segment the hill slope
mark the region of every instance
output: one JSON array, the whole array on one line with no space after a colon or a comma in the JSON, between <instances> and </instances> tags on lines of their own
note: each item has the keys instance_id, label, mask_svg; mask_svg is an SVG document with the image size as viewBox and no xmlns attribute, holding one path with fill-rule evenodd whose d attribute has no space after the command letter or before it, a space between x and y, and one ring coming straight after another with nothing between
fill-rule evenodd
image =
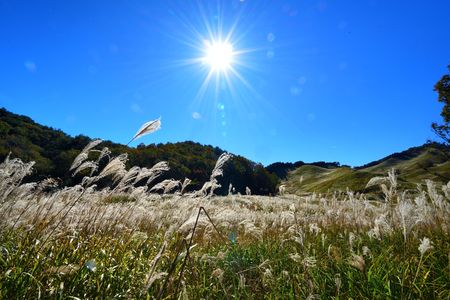
<instances>
[{"instance_id":1,"label":"hill slope","mask_svg":"<svg viewBox=\"0 0 450 300\"><path fill-rule=\"evenodd\" d=\"M375 176L385 176L390 169L394 168L398 176L399 187L403 189L414 189L417 183L422 183L426 179L430 179L436 182L447 183L450 179L450 147L437 143L429 143L419 147L414 147L400 153L396 153L388 156L382 159L357 168L343 167L327 168L311 165L303 165L289 172L284 183L286 187L286 192L299 194L313 192L324 192L336 190L340 190L345 191L347 187L351 190L359 192L367 192L374 189L366 190L365 187L368 181Z\"/></svg>"}]
</instances>

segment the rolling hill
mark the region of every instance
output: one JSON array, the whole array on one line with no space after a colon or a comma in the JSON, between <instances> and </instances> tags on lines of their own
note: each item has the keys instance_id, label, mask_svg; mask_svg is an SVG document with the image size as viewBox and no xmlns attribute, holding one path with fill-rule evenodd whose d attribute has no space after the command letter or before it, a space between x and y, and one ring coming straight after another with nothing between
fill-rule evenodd
<instances>
[{"instance_id":1,"label":"rolling hill","mask_svg":"<svg viewBox=\"0 0 450 300\"><path fill-rule=\"evenodd\" d=\"M394 168L398 176L399 189L414 189L418 183L423 183L426 178L441 183L447 183L450 179L450 147L439 143L428 143L418 147L414 147L400 153L395 153L377 161L372 162L361 167L351 168L347 166L326 168L312 164L306 164L298 167L288 172L286 177L283 182L286 187L286 192L296 194L315 192L323 193L338 190L344 191L348 188L353 191L360 192L370 192L375 188L365 189L367 183L372 177L379 176L385 176L390 169Z\"/></svg>"}]
</instances>

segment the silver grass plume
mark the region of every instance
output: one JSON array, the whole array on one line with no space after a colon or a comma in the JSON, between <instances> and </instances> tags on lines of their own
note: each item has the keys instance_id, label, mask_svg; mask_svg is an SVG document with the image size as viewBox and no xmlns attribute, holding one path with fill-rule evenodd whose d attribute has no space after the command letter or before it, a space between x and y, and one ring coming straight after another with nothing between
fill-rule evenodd
<instances>
[{"instance_id":1,"label":"silver grass plume","mask_svg":"<svg viewBox=\"0 0 450 300\"><path fill-rule=\"evenodd\" d=\"M94 140L89 143L85 147L82 151L83 152L89 152L90 150L94 148L98 145L104 141L101 139L96 139Z\"/></svg>"},{"instance_id":2,"label":"silver grass plume","mask_svg":"<svg viewBox=\"0 0 450 300\"><path fill-rule=\"evenodd\" d=\"M215 190L221 187L221 183L220 185L215 177L211 182L210 180L210 192L209 196L211 197L212 195L213 197L214 191Z\"/></svg>"},{"instance_id":3,"label":"silver grass plume","mask_svg":"<svg viewBox=\"0 0 450 300\"><path fill-rule=\"evenodd\" d=\"M124 166L124 168L123 168L119 170L117 170L117 172L112 176L113 182L113 183L117 183L120 182L121 179L126 175L127 171Z\"/></svg>"},{"instance_id":4,"label":"silver grass plume","mask_svg":"<svg viewBox=\"0 0 450 300\"><path fill-rule=\"evenodd\" d=\"M180 187L181 186L181 182L178 180L172 180L166 184L164 190L164 194L170 193L172 191Z\"/></svg>"},{"instance_id":5,"label":"silver grass plume","mask_svg":"<svg viewBox=\"0 0 450 300\"><path fill-rule=\"evenodd\" d=\"M133 185L146 178L149 178L146 184L150 183L164 172L169 170L169 167L167 162L165 161L161 161L156 164L151 168L149 169L144 167L139 170L141 171L137 175L133 183Z\"/></svg>"},{"instance_id":6,"label":"silver grass plume","mask_svg":"<svg viewBox=\"0 0 450 300\"><path fill-rule=\"evenodd\" d=\"M391 202L396 194L397 194L397 177L395 173L395 169L393 167L392 169L388 171L388 175L384 177L374 177L370 179L366 186L366 188L373 186L378 185L380 186L384 194L386 203L387 202ZM389 187L387 185L388 183Z\"/></svg>"},{"instance_id":7,"label":"silver grass plume","mask_svg":"<svg viewBox=\"0 0 450 300\"><path fill-rule=\"evenodd\" d=\"M91 185L99 179L95 175L94 177L84 176L82 180L81 185L86 187Z\"/></svg>"},{"instance_id":8,"label":"silver grass plume","mask_svg":"<svg viewBox=\"0 0 450 300\"><path fill-rule=\"evenodd\" d=\"M141 127L136 133L133 137L127 144L128 145L133 141L141 137L154 132L160 129L161 127L161 118L157 118L159 119L154 120L144 123Z\"/></svg>"},{"instance_id":9,"label":"silver grass plume","mask_svg":"<svg viewBox=\"0 0 450 300\"><path fill-rule=\"evenodd\" d=\"M216 162L215 166L211 173L210 180L203 185L202 189L195 193L194 195L197 196L206 196L208 193L208 189L209 191L209 196L213 195L215 189L222 187L220 186L222 185L218 184L217 177L222 176L223 174L223 168L225 164L228 160L232 158L232 154L230 154L225 152L221 154Z\"/></svg>"},{"instance_id":10,"label":"silver grass plume","mask_svg":"<svg viewBox=\"0 0 450 300\"><path fill-rule=\"evenodd\" d=\"M21 162L23 161L17 158L13 159L10 159L10 153L0 165L0 200L3 201L14 189L20 185L24 177L32 173L35 162L34 161L27 163Z\"/></svg>"},{"instance_id":11,"label":"silver grass plume","mask_svg":"<svg viewBox=\"0 0 450 300\"><path fill-rule=\"evenodd\" d=\"M97 167L96 169L92 169L90 175L91 177L98 168L98 165L103 158L108 157L109 161L110 160L110 156L111 152L108 147L104 147L101 151L95 150L90 150L93 151L98 151L99 153L99 155L96 161Z\"/></svg>"},{"instance_id":12,"label":"silver grass plume","mask_svg":"<svg viewBox=\"0 0 450 300\"><path fill-rule=\"evenodd\" d=\"M251 190L247 185L245 191L246 189L246 195L249 196L251 195Z\"/></svg>"},{"instance_id":13,"label":"silver grass plume","mask_svg":"<svg viewBox=\"0 0 450 300\"><path fill-rule=\"evenodd\" d=\"M191 184L192 180L188 178L185 178L182 184L180 193L183 194L184 192L184 191L189 184Z\"/></svg>"},{"instance_id":14,"label":"silver grass plume","mask_svg":"<svg viewBox=\"0 0 450 300\"><path fill-rule=\"evenodd\" d=\"M90 150L92 151L99 152L99 155L96 161L98 163L105 157L106 157L110 158L109 157L111 153L111 152L108 147L104 147L101 151L97 150Z\"/></svg>"},{"instance_id":15,"label":"silver grass plume","mask_svg":"<svg viewBox=\"0 0 450 300\"><path fill-rule=\"evenodd\" d=\"M368 183L367 182L366 188L373 186L375 186L383 184L388 182L388 181L387 177L377 176L372 178L371 178Z\"/></svg>"},{"instance_id":16,"label":"silver grass plume","mask_svg":"<svg viewBox=\"0 0 450 300\"><path fill-rule=\"evenodd\" d=\"M166 179L152 187L150 190L150 192L154 191L163 190L164 194L168 193L172 190L180 186L181 185L180 181L172 179Z\"/></svg>"},{"instance_id":17,"label":"silver grass plume","mask_svg":"<svg viewBox=\"0 0 450 300\"><path fill-rule=\"evenodd\" d=\"M221 187L220 183L219 185L216 177L223 176L223 168L225 164L228 160L232 158L232 154L230 154L225 152L220 155L212 172L210 178L210 196L212 196L214 192L214 190Z\"/></svg>"},{"instance_id":18,"label":"silver grass plume","mask_svg":"<svg viewBox=\"0 0 450 300\"><path fill-rule=\"evenodd\" d=\"M230 182L228 189L228 195L232 195L232 193L233 187L231 183Z\"/></svg>"},{"instance_id":19,"label":"silver grass plume","mask_svg":"<svg viewBox=\"0 0 450 300\"><path fill-rule=\"evenodd\" d=\"M143 179L151 176L152 172L149 170L152 170L144 167L142 169L141 167L139 174L138 173L133 183L133 185L137 183L141 180Z\"/></svg>"},{"instance_id":20,"label":"silver grass plume","mask_svg":"<svg viewBox=\"0 0 450 300\"><path fill-rule=\"evenodd\" d=\"M81 152L81 153L77 155L77 156L74 160L69 170L71 170L75 169L81 165L88 157L88 153Z\"/></svg>"},{"instance_id":21,"label":"silver grass plume","mask_svg":"<svg viewBox=\"0 0 450 300\"><path fill-rule=\"evenodd\" d=\"M131 188L130 195L131 198L140 199L144 198L147 190L148 190L148 187L146 186L142 186L135 188L133 187Z\"/></svg>"},{"instance_id":22,"label":"silver grass plume","mask_svg":"<svg viewBox=\"0 0 450 300\"><path fill-rule=\"evenodd\" d=\"M445 197L449 200L450 200L450 180L447 184L442 186L442 190L444 193Z\"/></svg>"},{"instance_id":23,"label":"silver grass plume","mask_svg":"<svg viewBox=\"0 0 450 300\"><path fill-rule=\"evenodd\" d=\"M73 176L74 176L78 173L86 169L91 169L91 174L97 170L98 166L96 162L90 161L84 161L82 164L77 167L75 171L72 175Z\"/></svg>"},{"instance_id":24,"label":"silver grass plume","mask_svg":"<svg viewBox=\"0 0 450 300\"><path fill-rule=\"evenodd\" d=\"M401 201L395 208L398 215L400 219L400 223L402 228L404 240L405 244L407 241L407 237L412 228L416 225L417 221L417 217L415 213L414 213L416 209L414 205L409 201Z\"/></svg>"},{"instance_id":25,"label":"silver grass plume","mask_svg":"<svg viewBox=\"0 0 450 300\"><path fill-rule=\"evenodd\" d=\"M223 167L228 160L232 158L232 154L230 154L225 152L223 153L222 153L218 159L212 172L210 177L210 181L213 181L213 179L219 176L222 176L223 174Z\"/></svg>"},{"instance_id":26,"label":"silver grass plume","mask_svg":"<svg viewBox=\"0 0 450 300\"><path fill-rule=\"evenodd\" d=\"M437 191L436 186L433 181L432 181L428 179L426 180L425 180L427 187L427 192L432 204L441 211L445 211L446 209L447 202L444 200L444 196L439 194ZM442 190L445 192L445 189Z\"/></svg>"},{"instance_id":27,"label":"silver grass plume","mask_svg":"<svg viewBox=\"0 0 450 300\"><path fill-rule=\"evenodd\" d=\"M20 184L20 183L24 177L32 173L32 169L35 163L34 160L28 163L24 163L20 158L10 159L11 152L7 156L4 161L4 162L0 164L0 178L2 183L16 184Z\"/></svg>"},{"instance_id":28,"label":"silver grass plume","mask_svg":"<svg viewBox=\"0 0 450 300\"><path fill-rule=\"evenodd\" d=\"M126 172L125 165L128 159L128 154L124 153L116 157L111 160L100 173L97 177L97 180L105 177L111 175L113 175L113 180L117 182L119 178L120 179L125 176Z\"/></svg>"},{"instance_id":29,"label":"silver grass plume","mask_svg":"<svg viewBox=\"0 0 450 300\"><path fill-rule=\"evenodd\" d=\"M279 191L279 195L284 195L286 190L286 185L282 185L284 184L280 185L278 189Z\"/></svg>"},{"instance_id":30,"label":"silver grass plume","mask_svg":"<svg viewBox=\"0 0 450 300\"><path fill-rule=\"evenodd\" d=\"M194 196L206 197L208 193L208 191L212 186L211 182L210 181L206 181L208 182L205 182L200 190L194 193Z\"/></svg>"},{"instance_id":31,"label":"silver grass plume","mask_svg":"<svg viewBox=\"0 0 450 300\"><path fill-rule=\"evenodd\" d=\"M420 239L421 242L418 248L419 251L422 257L428 250L434 249L432 243L429 238L425 237L422 239Z\"/></svg>"},{"instance_id":32,"label":"silver grass plume","mask_svg":"<svg viewBox=\"0 0 450 300\"><path fill-rule=\"evenodd\" d=\"M149 171L149 177L146 184L148 185L149 184L162 174L162 173L167 171L170 169L168 163L165 161L161 161L153 166Z\"/></svg>"},{"instance_id":33,"label":"silver grass plume","mask_svg":"<svg viewBox=\"0 0 450 300\"><path fill-rule=\"evenodd\" d=\"M15 197L26 200L36 196L39 193L36 193L38 184L37 182L30 182L32 183L27 183L17 186L14 190L10 195L12 195Z\"/></svg>"},{"instance_id":34,"label":"silver grass plume","mask_svg":"<svg viewBox=\"0 0 450 300\"><path fill-rule=\"evenodd\" d=\"M118 184L114 189L114 191L122 191L129 187L133 185L132 183L133 183L140 172L141 170L141 168L137 166L133 166L135 167L130 168L123 177Z\"/></svg>"},{"instance_id":35,"label":"silver grass plume","mask_svg":"<svg viewBox=\"0 0 450 300\"><path fill-rule=\"evenodd\" d=\"M72 170L76 168L82 164L88 157L89 151L95 147L103 141L101 139L97 139L92 141L88 144L88 145L84 147L80 154L75 158L69 170Z\"/></svg>"}]
</instances>

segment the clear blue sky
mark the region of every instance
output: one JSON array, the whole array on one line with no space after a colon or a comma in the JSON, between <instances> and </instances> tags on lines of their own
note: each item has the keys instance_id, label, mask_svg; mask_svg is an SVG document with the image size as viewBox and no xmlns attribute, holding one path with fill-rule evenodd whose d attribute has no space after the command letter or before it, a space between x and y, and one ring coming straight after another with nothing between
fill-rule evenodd
<instances>
[{"instance_id":1,"label":"clear blue sky","mask_svg":"<svg viewBox=\"0 0 450 300\"><path fill-rule=\"evenodd\" d=\"M40 1L0 0L0 105L13 112L29 116L39 123L63 130L71 135L83 134L126 144L143 122L162 116L162 130L136 141L131 145L190 140L219 147L264 164L279 161L338 161L345 164L360 165L423 143L434 136L430 129L431 121L440 121L439 113L441 109L432 85L447 71L446 67L450 62L450 1L396 1L380 0L300 1L214 0L192 1ZM231 32L230 41L236 54L231 65L236 72L217 73L200 89L211 69L197 59L203 56L204 41L220 33L224 36Z\"/></svg>"}]
</instances>

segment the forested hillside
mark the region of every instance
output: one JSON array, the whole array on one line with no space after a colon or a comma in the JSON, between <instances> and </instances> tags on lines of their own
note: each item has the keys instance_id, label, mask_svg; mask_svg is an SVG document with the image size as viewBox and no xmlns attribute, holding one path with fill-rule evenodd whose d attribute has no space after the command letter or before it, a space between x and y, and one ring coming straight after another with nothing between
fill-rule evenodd
<instances>
[{"instance_id":1,"label":"forested hillside","mask_svg":"<svg viewBox=\"0 0 450 300\"><path fill-rule=\"evenodd\" d=\"M0 111L0 161L4 159L10 152L13 157L18 157L25 161L36 161L35 171L29 180L35 180L50 177L60 178L63 184L73 184L80 181L81 177L72 178L69 168L73 160L78 154L92 139L82 135L72 137L59 130L38 124L28 117L14 114L3 108ZM171 169L160 178L160 180L172 178L182 180L187 177L194 181L189 189L199 189L208 179L217 159L224 150L216 147L202 145L191 141L176 143L139 145L136 149L108 141L101 144L108 147L113 154L128 153L129 157L128 167L134 166L149 167L160 161L168 161ZM244 193L247 186L256 194L275 194L278 179L275 175L271 174L261 165L236 154L224 169L224 176L219 180L222 188L215 191L219 194L226 194L230 183L235 187L235 191Z\"/></svg>"}]
</instances>

